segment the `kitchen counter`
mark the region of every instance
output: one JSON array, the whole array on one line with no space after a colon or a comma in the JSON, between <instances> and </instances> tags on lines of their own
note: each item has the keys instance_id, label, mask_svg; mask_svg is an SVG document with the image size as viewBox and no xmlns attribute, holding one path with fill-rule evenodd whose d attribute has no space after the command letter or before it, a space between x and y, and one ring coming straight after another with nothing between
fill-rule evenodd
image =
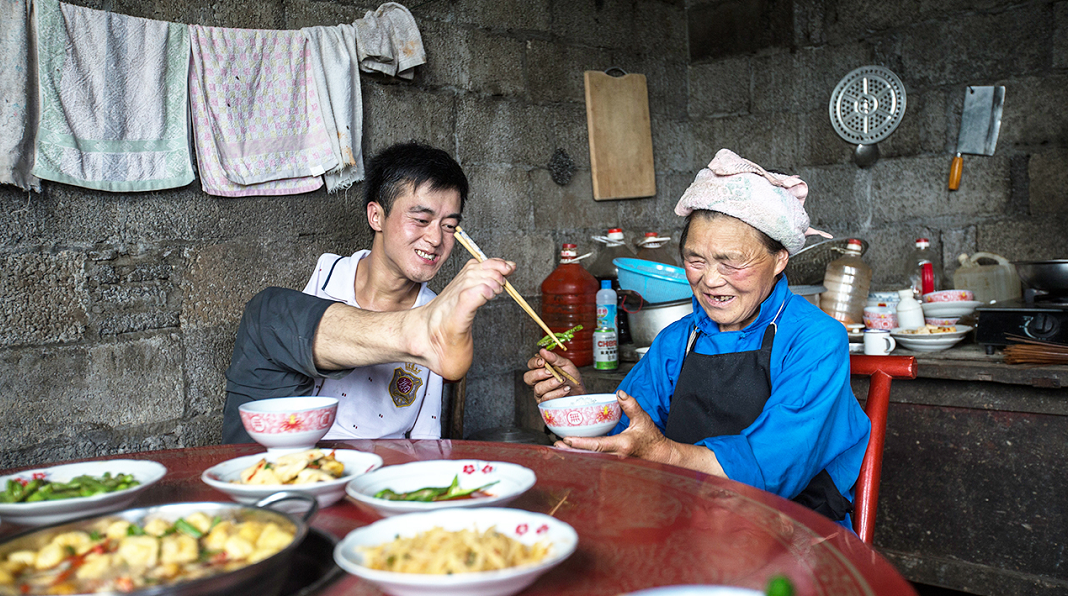
<instances>
[{"instance_id":1,"label":"kitchen counter","mask_svg":"<svg viewBox=\"0 0 1068 596\"><path fill-rule=\"evenodd\" d=\"M966 343L942 352L920 353L899 349L892 354L917 357L918 378L892 384L878 514L875 529L875 547L913 581L986 595L1019 594L1068 594L1068 486L1063 469L1068 453L1068 366L1007 365L999 352L988 356L981 346ZM516 425L542 430L543 424L519 370L516 375ZM589 392L613 392L634 363L623 362L617 371L598 371L590 367L581 371ZM854 377L852 390L862 401L867 394L867 378Z\"/></svg>"}]
</instances>

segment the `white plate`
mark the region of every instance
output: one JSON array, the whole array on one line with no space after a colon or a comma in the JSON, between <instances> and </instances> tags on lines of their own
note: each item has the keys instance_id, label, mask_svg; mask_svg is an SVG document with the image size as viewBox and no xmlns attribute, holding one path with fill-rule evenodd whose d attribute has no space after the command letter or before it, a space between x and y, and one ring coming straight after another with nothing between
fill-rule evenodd
<instances>
[{"instance_id":1,"label":"white plate","mask_svg":"<svg viewBox=\"0 0 1068 596\"><path fill-rule=\"evenodd\" d=\"M335 480L320 483L292 485L288 484L256 485L235 484L231 482L240 479L241 472L264 458L273 462L280 456L273 453L261 454L240 457L223 462L203 471L201 478L206 484L226 494L239 503L251 504L265 497L280 491L298 492L315 497L320 507L327 507L344 497L346 484L358 476L382 467L383 459L377 455L350 449L333 450L336 459L345 466L344 476Z\"/></svg>"},{"instance_id":2,"label":"white plate","mask_svg":"<svg viewBox=\"0 0 1068 596\"><path fill-rule=\"evenodd\" d=\"M957 331L937 334L913 334L903 333L898 327L890 332L900 347L919 352L935 352L945 350L961 341L972 328L966 325L955 325Z\"/></svg>"},{"instance_id":3,"label":"white plate","mask_svg":"<svg viewBox=\"0 0 1068 596\"><path fill-rule=\"evenodd\" d=\"M929 303L922 304L922 309L925 316L935 318L944 318L959 317L967 315L973 312L979 306L983 304L981 301L953 301L951 302Z\"/></svg>"},{"instance_id":4,"label":"white plate","mask_svg":"<svg viewBox=\"0 0 1068 596\"><path fill-rule=\"evenodd\" d=\"M530 489L536 482L536 473L525 467L513 463L472 460L432 460L384 467L354 479L346 487L347 494L358 502L365 504L381 515L386 517L406 513L431 511L441 509L499 506L508 503ZM387 488L399 493L411 491L426 487L438 487L449 486L458 475L460 488L472 488L499 481L485 491L493 496L450 501L426 502L393 501L374 498L374 494Z\"/></svg>"},{"instance_id":5,"label":"white plate","mask_svg":"<svg viewBox=\"0 0 1068 596\"><path fill-rule=\"evenodd\" d=\"M43 474L45 479L57 482L67 482L80 475L100 476L107 472L113 474L131 474L141 484L124 490L85 497L28 503L14 503L0 504L0 518L7 522L28 525L40 525L57 523L77 518L109 512L125 508L135 500L140 493L161 479L167 472L166 467L156 461L124 459L105 461L67 464L27 471L0 477L0 487L6 488L8 479L17 478L29 480L36 474Z\"/></svg>"},{"instance_id":6,"label":"white plate","mask_svg":"<svg viewBox=\"0 0 1068 596\"><path fill-rule=\"evenodd\" d=\"M516 509L497 508L444 510L411 514L383 519L349 533L334 549L334 559L342 569L375 584L384 592L397 596L507 596L519 592L535 581L539 576L564 560L576 549L578 536L571 526L550 516ZM363 565L363 555L356 547L371 547L390 542L397 537L410 537L436 527L451 531L466 529L482 531L492 527L503 534L528 545L547 540L552 545L546 558L535 564L494 571L440 575L402 573L370 569Z\"/></svg>"}]
</instances>

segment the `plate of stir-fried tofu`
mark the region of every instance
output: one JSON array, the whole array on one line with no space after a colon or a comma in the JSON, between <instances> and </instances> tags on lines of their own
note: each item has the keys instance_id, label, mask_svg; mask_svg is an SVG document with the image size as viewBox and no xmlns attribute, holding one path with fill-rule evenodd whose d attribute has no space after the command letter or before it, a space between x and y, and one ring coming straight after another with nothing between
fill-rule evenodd
<instances>
[{"instance_id":1,"label":"plate of stir-fried tofu","mask_svg":"<svg viewBox=\"0 0 1068 596\"><path fill-rule=\"evenodd\" d=\"M351 449L338 449L334 450L313 449L284 455L262 454L240 457L223 462L204 471L201 477L206 484L226 494L239 503L253 503L275 492L284 491L300 492L316 498L320 507L332 505L345 495L345 486L353 478L381 467L383 460L377 455Z\"/></svg>"}]
</instances>

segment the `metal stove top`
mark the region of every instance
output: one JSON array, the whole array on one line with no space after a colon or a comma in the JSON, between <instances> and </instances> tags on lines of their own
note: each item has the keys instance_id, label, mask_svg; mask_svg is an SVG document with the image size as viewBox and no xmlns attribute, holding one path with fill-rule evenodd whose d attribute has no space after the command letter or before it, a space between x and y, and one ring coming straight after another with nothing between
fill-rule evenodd
<instances>
[{"instance_id":1,"label":"metal stove top","mask_svg":"<svg viewBox=\"0 0 1068 596\"><path fill-rule=\"evenodd\" d=\"M976 342L987 346L987 352L992 353L994 347L1019 343L1011 337L1020 337L1068 344L1068 297L1041 294L1027 293L1024 298L997 302L977 308Z\"/></svg>"}]
</instances>

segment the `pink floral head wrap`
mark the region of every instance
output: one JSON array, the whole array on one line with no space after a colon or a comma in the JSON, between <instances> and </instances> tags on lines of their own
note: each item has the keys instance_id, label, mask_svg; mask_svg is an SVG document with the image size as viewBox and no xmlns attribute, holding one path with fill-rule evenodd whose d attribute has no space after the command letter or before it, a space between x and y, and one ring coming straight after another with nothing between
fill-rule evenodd
<instances>
[{"instance_id":1,"label":"pink floral head wrap","mask_svg":"<svg viewBox=\"0 0 1068 596\"><path fill-rule=\"evenodd\" d=\"M829 238L830 234L810 228L810 219L804 209L804 201L808 193L808 185L797 176L786 176L767 172L760 166L739 156L728 149L720 149L707 167L701 170L675 206L675 214L686 217L696 210L712 210L738 218L783 244L791 256L804 248L805 236L816 234Z\"/></svg>"}]
</instances>

